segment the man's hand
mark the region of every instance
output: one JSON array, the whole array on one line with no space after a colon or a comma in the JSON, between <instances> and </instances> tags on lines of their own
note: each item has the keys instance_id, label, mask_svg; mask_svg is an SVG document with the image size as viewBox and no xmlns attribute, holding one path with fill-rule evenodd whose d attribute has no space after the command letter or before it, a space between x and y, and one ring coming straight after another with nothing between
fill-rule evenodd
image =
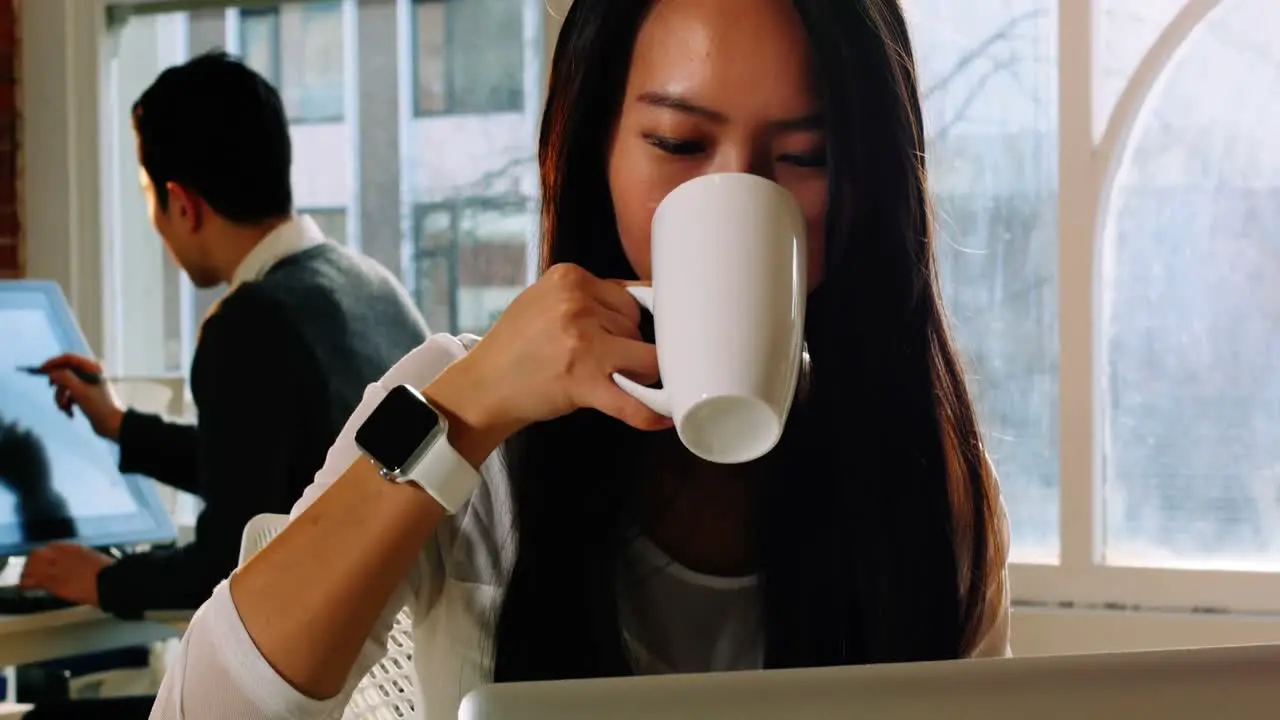
<instances>
[{"instance_id":1,"label":"man's hand","mask_svg":"<svg viewBox=\"0 0 1280 720\"><path fill-rule=\"evenodd\" d=\"M73 413L73 408L79 406L97 434L107 439L118 441L124 408L110 384L104 378L96 384L87 382L73 370L102 377L103 369L98 362L83 356L72 354L65 354L48 360L38 369L48 376L51 385L56 388L55 400L59 408L70 417Z\"/></svg>"},{"instance_id":2,"label":"man's hand","mask_svg":"<svg viewBox=\"0 0 1280 720\"><path fill-rule=\"evenodd\" d=\"M109 556L77 544L67 543L53 543L33 551L26 562L19 585L25 589L41 589L67 601L84 605L99 606L97 586L98 573L104 568L113 564L115 560Z\"/></svg>"}]
</instances>

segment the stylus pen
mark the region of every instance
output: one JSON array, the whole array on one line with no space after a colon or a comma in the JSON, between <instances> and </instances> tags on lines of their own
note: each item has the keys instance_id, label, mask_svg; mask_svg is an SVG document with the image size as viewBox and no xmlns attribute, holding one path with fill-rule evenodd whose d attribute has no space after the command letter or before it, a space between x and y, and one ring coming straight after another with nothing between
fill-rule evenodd
<instances>
[{"instance_id":1,"label":"stylus pen","mask_svg":"<svg viewBox=\"0 0 1280 720\"><path fill-rule=\"evenodd\" d=\"M68 369L78 378L83 382L92 385L98 385L103 381L99 374L73 367L58 369ZM46 376L52 371L47 371L39 367L32 367L31 366L18 368L23 372L33 375L39 375Z\"/></svg>"}]
</instances>

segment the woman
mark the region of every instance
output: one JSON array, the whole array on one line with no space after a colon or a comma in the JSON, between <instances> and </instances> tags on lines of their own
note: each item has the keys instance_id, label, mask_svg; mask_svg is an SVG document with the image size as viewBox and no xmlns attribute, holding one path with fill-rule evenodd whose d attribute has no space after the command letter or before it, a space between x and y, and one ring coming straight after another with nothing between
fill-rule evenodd
<instances>
[{"instance_id":1,"label":"woman","mask_svg":"<svg viewBox=\"0 0 1280 720\"><path fill-rule=\"evenodd\" d=\"M284 533L214 594L187 631L182 655L164 682L155 717L323 717L337 707L380 654L395 611L406 604L415 612L415 663L428 718L453 717L464 694L481 683L658 672L831 665L1007 654L1006 534L996 488L940 305L929 233L920 112L904 18L896 0L576 0L558 39L540 142L544 275L514 301L484 340L435 336L371 387ZM609 378L615 369L651 381L658 370L653 346L643 341L640 312L619 281L649 278L649 218L664 194L690 177L725 171L753 172L778 182L796 195L809 224L811 293L806 333L812 367L779 448L747 466L711 466L683 450L667 422L619 391ZM390 389L403 383L419 388L450 422L449 441L485 478L456 516L412 484L387 483L354 443L354 432Z\"/></svg>"}]
</instances>

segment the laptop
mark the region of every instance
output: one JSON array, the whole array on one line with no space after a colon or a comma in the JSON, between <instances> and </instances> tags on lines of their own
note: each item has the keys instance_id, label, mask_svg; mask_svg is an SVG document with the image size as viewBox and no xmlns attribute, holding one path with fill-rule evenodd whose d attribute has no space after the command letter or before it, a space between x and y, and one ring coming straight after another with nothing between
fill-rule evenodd
<instances>
[{"instance_id":1,"label":"laptop","mask_svg":"<svg viewBox=\"0 0 1280 720\"><path fill-rule=\"evenodd\" d=\"M899 720L1181 720L1185 719L1258 720L1280 718L1280 644L1230 647L883 665L824 669L761 671L491 685L470 692L460 707L459 720L843 720L867 718Z\"/></svg>"}]
</instances>

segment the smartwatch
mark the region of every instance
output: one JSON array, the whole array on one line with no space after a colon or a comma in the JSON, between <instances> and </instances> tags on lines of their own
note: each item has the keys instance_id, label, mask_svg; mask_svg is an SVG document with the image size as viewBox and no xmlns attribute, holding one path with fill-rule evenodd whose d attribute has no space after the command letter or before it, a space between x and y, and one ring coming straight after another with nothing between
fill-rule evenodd
<instances>
[{"instance_id":1,"label":"smartwatch","mask_svg":"<svg viewBox=\"0 0 1280 720\"><path fill-rule=\"evenodd\" d=\"M449 514L455 514L464 505L480 482L479 472L449 444L448 437L448 421L414 388L408 385L400 385L390 389L356 431L355 441L360 451L377 465L383 478L396 483L412 482L434 497Z\"/></svg>"}]
</instances>

